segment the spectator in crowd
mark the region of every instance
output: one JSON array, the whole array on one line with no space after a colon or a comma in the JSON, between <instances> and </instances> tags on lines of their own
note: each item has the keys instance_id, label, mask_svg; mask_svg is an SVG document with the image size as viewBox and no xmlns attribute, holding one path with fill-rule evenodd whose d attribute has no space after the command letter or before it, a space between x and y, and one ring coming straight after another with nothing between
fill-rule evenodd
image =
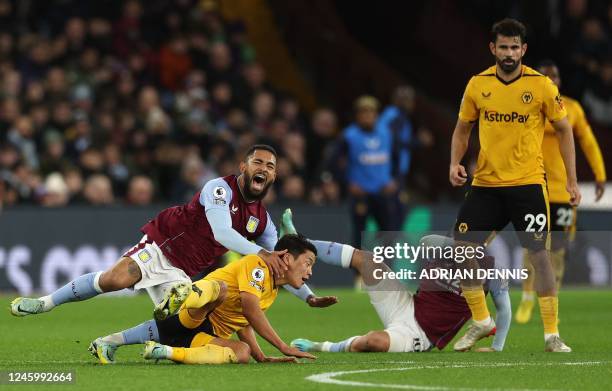
<instances>
[{"instance_id":1,"label":"spectator in crowd","mask_svg":"<svg viewBox=\"0 0 612 391\"><path fill-rule=\"evenodd\" d=\"M154 194L154 186L152 180L148 177L139 175L141 176L136 176L130 179L126 199L128 204L135 206L145 206L149 205L153 202Z\"/></svg>"},{"instance_id":2,"label":"spectator in crowd","mask_svg":"<svg viewBox=\"0 0 612 391\"><path fill-rule=\"evenodd\" d=\"M351 124L344 130L332 159L332 170L336 173L336 177L344 182L348 190L353 224L353 236L352 240L355 247L361 247L361 234L365 229L367 218L371 215L376 221L381 231L398 231L401 223L401 216L396 212L401 209L398 194L399 177L395 176L399 172L396 168L399 162L393 160L394 136L388 127L377 126L379 104L376 98L369 96L361 96L355 102L355 122Z\"/></svg>"},{"instance_id":3,"label":"spectator in crowd","mask_svg":"<svg viewBox=\"0 0 612 391\"><path fill-rule=\"evenodd\" d=\"M92 175L86 180L83 191L83 196L87 203L96 206L104 206L114 204L114 196L110 179L106 175L100 174Z\"/></svg>"}]
</instances>

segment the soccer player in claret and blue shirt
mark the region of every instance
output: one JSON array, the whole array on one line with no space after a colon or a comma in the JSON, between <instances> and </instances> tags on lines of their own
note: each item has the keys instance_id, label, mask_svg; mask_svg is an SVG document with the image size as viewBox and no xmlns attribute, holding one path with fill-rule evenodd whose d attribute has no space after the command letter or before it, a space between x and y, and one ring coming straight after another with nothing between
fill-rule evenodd
<instances>
[{"instance_id":1,"label":"soccer player in claret and blue shirt","mask_svg":"<svg viewBox=\"0 0 612 391\"><path fill-rule=\"evenodd\" d=\"M188 204L172 207L164 210L140 229L145 234L139 243L127 252L107 271L93 272L79 277L49 295L38 298L16 298L11 304L12 315L21 316L43 313L65 303L89 299L103 293L121 290L125 288L146 289L156 307L156 316L164 317L179 310L172 303L181 303L191 292L191 277L198 274L229 249L241 254L257 254L276 276L281 277L287 265L281 260L284 251L272 251L278 239L276 228L262 201L276 177L276 151L268 145L254 145L249 149L240 165L240 174L214 179L206 183ZM323 307L336 303L336 297L316 297L306 285L297 290L287 287L292 293L308 302L310 306Z\"/></svg>"}]
</instances>

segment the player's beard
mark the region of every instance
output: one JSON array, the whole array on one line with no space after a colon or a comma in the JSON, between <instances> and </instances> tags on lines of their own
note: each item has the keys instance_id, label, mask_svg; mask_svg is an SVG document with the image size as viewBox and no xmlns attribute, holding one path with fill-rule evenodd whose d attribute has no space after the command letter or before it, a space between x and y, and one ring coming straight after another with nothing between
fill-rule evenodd
<instances>
[{"instance_id":1,"label":"player's beard","mask_svg":"<svg viewBox=\"0 0 612 391\"><path fill-rule=\"evenodd\" d=\"M517 61L512 59L505 58L501 59L496 57L496 61L498 66L500 67L503 72L509 74L515 71L520 64L521 64L521 60L520 59ZM512 63L506 63L507 59L512 61Z\"/></svg>"},{"instance_id":2,"label":"player's beard","mask_svg":"<svg viewBox=\"0 0 612 391\"><path fill-rule=\"evenodd\" d=\"M245 197L248 200L259 200L263 199L266 195L269 188L272 185L273 181L268 181L261 191L259 193L255 193L251 188L253 177L246 172L244 172L244 188L242 189Z\"/></svg>"}]
</instances>

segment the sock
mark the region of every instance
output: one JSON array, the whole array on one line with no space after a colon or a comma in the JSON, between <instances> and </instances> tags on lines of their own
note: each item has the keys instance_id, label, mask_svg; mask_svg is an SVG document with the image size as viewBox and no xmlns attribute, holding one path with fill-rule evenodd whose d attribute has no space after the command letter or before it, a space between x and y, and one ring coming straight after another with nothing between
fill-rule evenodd
<instances>
[{"instance_id":1,"label":"sock","mask_svg":"<svg viewBox=\"0 0 612 391\"><path fill-rule=\"evenodd\" d=\"M549 296L545 297L538 297L539 306L545 334L554 334L558 335L557 319L558 317L558 298L555 296Z\"/></svg>"},{"instance_id":2,"label":"sock","mask_svg":"<svg viewBox=\"0 0 612 391\"><path fill-rule=\"evenodd\" d=\"M287 284L283 285L283 289L284 288L291 293L304 301L310 296L315 294L314 293L306 284L304 284L298 289L296 289L291 286Z\"/></svg>"},{"instance_id":3,"label":"sock","mask_svg":"<svg viewBox=\"0 0 612 391\"><path fill-rule=\"evenodd\" d=\"M471 311L472 315L474 321L481 324L488 324L491 318L487 306L484 292L481 286L477 288L463 288L463 294L468 305Z\"/></svg>"},{"instance_id":4,"label":"sock","mask_svg":"<svg viewBox=\"0 0 612 391\"><path fill-rule=\"evenodd\" d=\"M322 261L329 264L346 268L350 268L351 259L355 248L349 245L326 241L312 240L310 242L314 245L317 250L317 258Z\"/></svg>"},{"instance_id":5,"label":"sock","mask_svg":"<svg viewBox=\"0 0 612 391\"><path fill-rule=\"evenodd\" d=\"M535 271L533 267L528 254L530 254L525 249L523 259L523 267L528 270L528 277L524 280L522 284L523 292L523 300L529 300L525 298L525 294L530 294L531 299L530 300L534 300L535 296L534 292L536 291L534 287L535 283Z\"/></svg>"},{"instance_id":6,"label":"sock","mask_svg":"<svg viewBox=\"0 0 612 391\"><path fill-rule=\"evenodd\" d=\"M535 297L535 292L533 291L529 291L523 290L522 295L522 301L534 301Z\"/></svg>"},{"instance_id":7,"label":"sock","mask_svg":"<svg viewBox=\"0 0 612 391\"><path fill-rule=\"evenodd\" d=\"M119 345L143 344L147 341L154 341L159 342L160 338L158 329L155 320L149 320L139 325L121 332L110 335L103 338L104 342L110 342Z\"/></svg>"},{"instance_id":8,"label":"sock","mask_svg":"<svg viewBox=\"0 0 612 391\"><path fill-rule=\"evenodd\" d=\"M552 263L556 281L557 291L560 289L564 273L565 265L565 256L566 250L563 248L559 249L550 251Z\"/></svg>"},{"instance_id":9,"label":"sock","mask_svg":"<svg viewBox=\"0 0 612 391\"><path fill-rule=\"evenodd\" d=\"M188 364L212 364L235 363L238 361L234 351L228 347L224 347L212 344L208 344L202 347L190 348L172 348L169 357L172 361Z\"/></svg>"},{"instance_id":10,"label":"sock","mask_svg":"<svg viewBox=\"0 0 612 391\"><path fill-rule=\"evenodd\" d=\"M341 341L335 343L329 342L323 342L320 347L320 351L325 352L349 352L351 343L359 336L354 336Z\"/></svg>"},{"instance_id":11,"label":"sock","mask_svg":"<svg viewBox=\"0 0 612 391\"><path fill-rule=\"evenodd\" d=\"M45 296L40 298L44 303L44 311L48 311L55 306L69 302L80 301L88 299L103 293L98 284L99 277L102 272L93 272L81 276L70 282L57 290L49 296Z\"/></svg>"},{"instance_id":12,"label":"sock","mask_svg":"<svg viewBox=\"0 0 612 391\"><path fill-rule=\"evenodd\" d=\"M184 308L195 309L203 308L207 304L217 299L220 292L220 287L218 281L208 280L199 280L192 284L192 291L183 304Z\"/></svg>"}]
</instances>

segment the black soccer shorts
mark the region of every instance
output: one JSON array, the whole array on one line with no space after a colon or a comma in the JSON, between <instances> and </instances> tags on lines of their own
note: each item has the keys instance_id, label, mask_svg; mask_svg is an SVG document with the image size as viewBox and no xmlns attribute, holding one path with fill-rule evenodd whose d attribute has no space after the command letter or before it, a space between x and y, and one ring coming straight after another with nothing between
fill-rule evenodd
<instances>
[{"instance_id":1,"label":"black soccer shorts","mask_svg":"<svg viewBox=\"0 0 612 391\"><path fill-rule=\"evenodd\" d=\"M568 203L550 203L551 248L553 250L557 250L566 247L574 234L576 227L576 208Z\"/></svg>"},{"instance_id":2,"label":"black soccer shorts","mask_svg":"<svg viewBox=\"0 0 612 391\"><path fill-rule=\"evenodd\" d=\"M455 226L454 235L456 240L478 244L484 244L493 231L500 232L508 223L512 223L515 231L523 247L536 251L547 248L548 234L550 229L549 220L548 194L545 186L537 184L502 187L492 187L472 186L468 192L459 212Z\"/></svg>"}]
</instances>

